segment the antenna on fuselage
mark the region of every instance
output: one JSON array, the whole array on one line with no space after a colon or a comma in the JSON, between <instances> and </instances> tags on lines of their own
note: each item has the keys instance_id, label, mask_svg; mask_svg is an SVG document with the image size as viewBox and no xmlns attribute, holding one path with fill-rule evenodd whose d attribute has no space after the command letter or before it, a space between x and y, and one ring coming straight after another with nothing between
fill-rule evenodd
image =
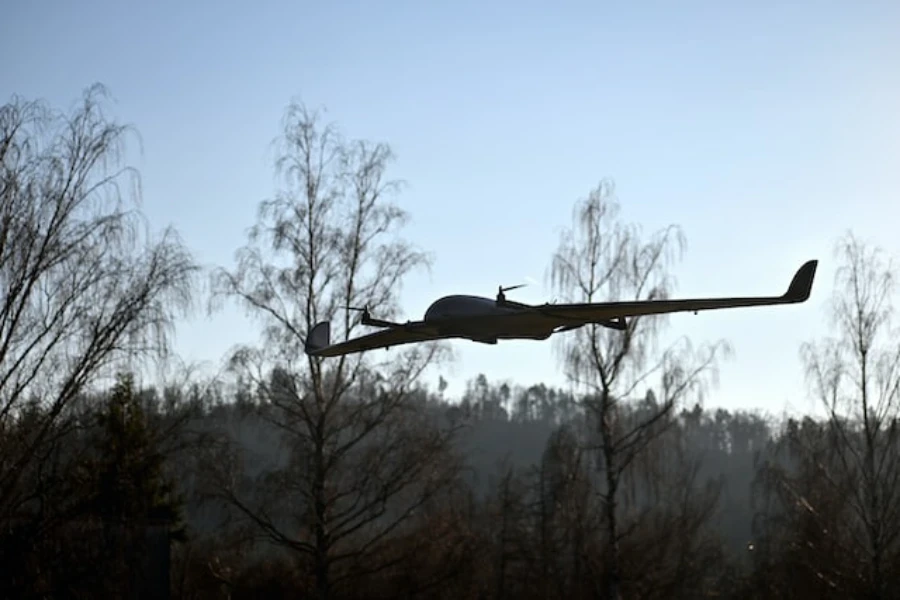
<instances>
[{"instance_id":1,"label":"antenna on fuselage","mask_svg":"<svg viewBox=\"0 0 900 600\"><path fill-rule=\"evenodd\" d=\"M499 306L507 300L504 292L509 291L527 286L528 284L524 283L511 286L503 287L505 286L498 286L498 292L496 302Z\"/></svg>"}]
</instances>

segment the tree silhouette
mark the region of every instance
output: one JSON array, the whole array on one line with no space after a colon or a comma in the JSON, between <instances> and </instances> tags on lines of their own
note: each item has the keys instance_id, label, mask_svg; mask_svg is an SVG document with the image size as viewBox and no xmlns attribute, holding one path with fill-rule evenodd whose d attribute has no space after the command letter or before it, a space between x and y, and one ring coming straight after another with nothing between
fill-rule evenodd
<instances>
[{"instance_id":1,"label":"tree silhouette","mask_svg":"<svg viewBox=\"0 0 900 600\"><path fill-rule=\"evenodd\" d=\"M836 254L842 260L836 275L835 293L832 301L835 335L815 343L804 344L802 352L813 394L823 403L829 414L828 432L835 436L831 443L836 455L821 472L835 494L847 494L850 511L845 528L848 554L860 556L865 597L876 599L889 597L886 572L900 561L900 435L896 422L900 416L900 332L892 323L895 276L893 266L880 249L871 247L850 233L837 243Z\"/></svg>"},{"instance_id":2,"label":"tree silhouette","mask_svg":"<svg viewBox=\"0 0 900 600\"><path fill-rule=\"evenodd\" d=\"M171 228L155 240L144 231L137 205L141 195L137 171L120 163L130 128L107 117L103 110L104 87L97 85L86 89L81 100L69 113L54 110L41 102L14 97L0 109L0 365L0 548L35 548L50 537L51 520L60 516L47 505L50 497L65 499L64 487L53 491L50 486L68 486L56 460L77 423L79 404L91 387L118 368L168 354L172 322L190 303L195 265ZM16 567L11 557L6 574L19 579L34 571ZM27 561L27 553L12 552L16 561Z\"/></svg>"},{"instance_id":3,"label":"tree silhouette","mask_svg":"<svg viewBox=\"0 0 900 600\"><path fill-rule=\"evenodd\" d=\"M427 256L394 235L408 215L388 198L401 184L385 177L392 154L387 145L344 140L334 125L322 125L319 114L294 103L287 109L278 166L288 185L275 199L262 203L258 221L234 271L217 270L215 281L217 296L236 298L265 323L263 345L239 348L230 358L233 368L253 381L263 401L260 414L280 428L286 447L286 464L256 484L255 501L236 485L221 485L228 500L262 529L273 542L311 561L318 597L328 598L338 583L388 568L416 554L413 547L405 555L381 562L377 556L390 534L399 532L419 510L455 480L456 470L450 451L455 427L434 421L416 392L419 374L441 356L442 345L428 343L396 352L387 362L375 363L370 352L324 360L304 355L304 337L319 320L336 321L335 335L347 339L360 325L345 308L368 305L386 318L395 318L400 283L411 270L427 265Z\"/></svg>"},{"instance_id":4,"label":"tree silhouette","mask_svg":"<svg viewBox=\"0 0 900 600\"><path fill-rule=\"evenodd\" d=\"M622 473L661 428L676 404L698 390L726 345L719 343L694 351L686 339L656 355L652 351L662 323L660 316L644 316L630 319L624 331L613 331L599 324L590 324L560 338L561 357L567 377L588 395L584 405L593 418L597 433L595 446L606 483L601 495L604 503L608 558L608 573L605 598L619 598L619 583L622 577L619 559L620 532L618 511L619 489ZM667 267L684 247L684 239L678 227L670 226L645 241L636 227L618 221L618 206L610 183L602 182L586 199L576 204L573 216L573 227L564 232L550 268L550 280L565 301L584 302L661 299L668 295L673 281ZM620 404L641 393L641 386L656 387L660 400L655 412L633 422L622 420Z\"/></svg>"},{"instance_id":5,"label":"tree silhouette","mask_svg":"<svg viewBox=\"0 0 900 600\"><path fill-rule=\"evenodd\" d=\"M94 511L102 520L107 533L105 572L108 593L125 594L129 588L134 592L148 587L153 582L139 576L158 577L158 573L150 574L144 561L149 555L148 534L154 526L164 529L169 539L184 541L186 534L182 517L182 506L173 484L164 471L166 456L162 453L159 441L135 387L133 374L121 372L108 398L96 415L99 427L98 438L92 445L98 451L89 466L94 474L96 490L92 500Z\"/></svg>"}]
</instances>

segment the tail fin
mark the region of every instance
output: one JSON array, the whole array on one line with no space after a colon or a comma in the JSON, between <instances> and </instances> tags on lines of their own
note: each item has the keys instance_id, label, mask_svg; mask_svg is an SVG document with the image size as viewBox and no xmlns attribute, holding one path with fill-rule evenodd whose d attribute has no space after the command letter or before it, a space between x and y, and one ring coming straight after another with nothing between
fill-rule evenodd
<instances>
[{"instance_id":1,"label":"tail fin","mask_svg":"<svg viewBox=\"0 0 900 600\"><path fill-rule=\"evenodd\" d=\"M330 322L324 321L315 325L309 333L305 343L305 352L308 354L314 354L330 345Z\"/></svg>"},{"instance_id":2,"label":"tail fin","mask_svg":"<svg viewBox=\"0 0 900 600\"><path fill-rule=\"evenodd\" d=\"M813 283L818 264L818 260L810 260L802 265L795 274L783 299L788 302L805 302L810 296Z\"/></svg>"}]
</instances>

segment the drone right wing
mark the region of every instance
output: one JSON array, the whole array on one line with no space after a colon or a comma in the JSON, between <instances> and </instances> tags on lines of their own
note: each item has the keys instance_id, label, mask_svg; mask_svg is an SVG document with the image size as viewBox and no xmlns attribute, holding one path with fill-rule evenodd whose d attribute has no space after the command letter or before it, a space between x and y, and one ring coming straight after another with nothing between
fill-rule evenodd
<instances>
[{"instance_id":1,"label":"drone right wing","mask_svg":"<svg viewBox=\"0 0 900 600\"><path fill-rule=\"evenodd\" d=\"M689 311L693 312L729 308L779 305L805 302L809 298L818 264L818 260L810 260L803 264L795 273L786 292L778 296L709 298L701 298L594 303L551 305L536 309L544 315L559 318L561 322L570 321L581 323L604 321L614 322L629 317L633 317Z\"/></svg>"},{"instance_id":2,"label":"drone right wing","mask_svg":"<svg viewBox=\"0 0 900 600\"><path fill-rule=\"evenodd\" d=\"M325 321L316 324L310 332L305 343L305 350L307 354L320 357L330 357L360 352L374 349L391 347L416 342L422 342L445 338L450 336L438 334L433 327L422 321L412 322L389 328L342 342L330 344L330 323Z\"/></svg>"}]
</instances>

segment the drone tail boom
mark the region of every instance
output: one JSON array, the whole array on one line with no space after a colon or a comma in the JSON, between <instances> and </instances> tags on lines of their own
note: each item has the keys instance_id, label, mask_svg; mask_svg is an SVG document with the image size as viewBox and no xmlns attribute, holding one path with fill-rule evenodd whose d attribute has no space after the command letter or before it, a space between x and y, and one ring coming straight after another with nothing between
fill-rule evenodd
<instances>
[{"instance_id":1,"label":"drone tail boom","mask_svg":"<svg viewBox=\"0 0 900 600\"><path fill-rule=\"evenodd\" d=\"M305 350L307 354L316 354L316 352L328 347L331 343L330 336L330 322L324 321L315 325L310 332L305 342Z\"/></svg>"}]
</instances>

